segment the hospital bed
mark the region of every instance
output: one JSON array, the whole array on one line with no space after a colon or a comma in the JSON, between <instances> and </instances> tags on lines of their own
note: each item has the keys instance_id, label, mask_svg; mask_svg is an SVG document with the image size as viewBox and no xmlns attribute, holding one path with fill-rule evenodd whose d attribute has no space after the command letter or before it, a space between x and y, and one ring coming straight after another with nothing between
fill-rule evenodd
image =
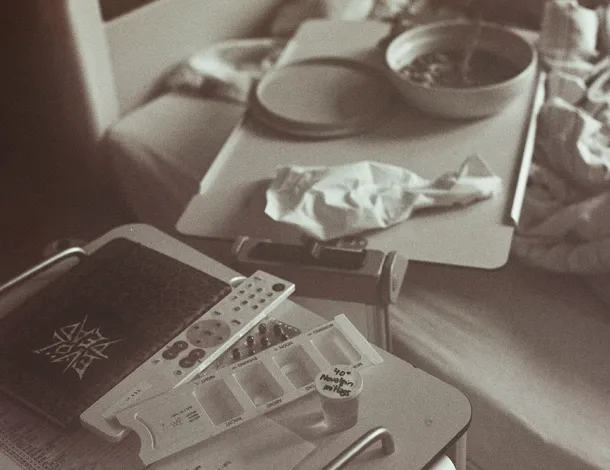
<instances>
[{"instance_id":1,"label":"hospital bed","mask_svg":"<svg viewBox=\"0 0 610 470\"><path fill-rule=\"evenodd\" d=\"M393 353L460 388L473 404L473 420L468 435L468 465L471 470L546 469L610 469L610 325L610 306L593 293L583 277L555 274L528 268L511 259L504 268L492 271L410 262L399 301L392 310ZM158 82L176 63L207 46L228 38L265 35L268 22L281 2L269 0L158 0L106 22L102 18L97 0L60 0L46 3L58 20L56 33L66 38L64 73L70 75L69 88L56 85L72 113L77 109L84 122L84 144L94 163L115 174L125 198L139 221L173 232L176 221L234 126L243 118L244 105L175 93L158 94Z\"/></svg>"}]
</instances>

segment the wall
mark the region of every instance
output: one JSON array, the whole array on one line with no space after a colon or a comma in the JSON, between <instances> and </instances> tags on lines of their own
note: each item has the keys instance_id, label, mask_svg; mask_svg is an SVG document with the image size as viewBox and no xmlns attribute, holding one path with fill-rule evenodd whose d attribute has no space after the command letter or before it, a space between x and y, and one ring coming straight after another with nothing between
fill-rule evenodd
<instances>
[{"instance_id":1,"label":"wall","mask_svg":"<svg viewBox=\"0 0 610 470\"><path fill-rule=\"evenodd\" d=\"M43 247L51 240L63 237L92 238L126 218L119 201L111 199L101 200L90 193L90 184L82 164L84 160L75 150L75 142L66 133L62 121L58 119L61 102L50 83L55 80L57 71L62 69L62 57L55 52L58 45L50 33L50 19L41 15L41 6L44 2L57 0L8 0L0 19L0 39L3 45L2 96L0 111L0 283L41 260Z\"/></svg>"}]
</instances>

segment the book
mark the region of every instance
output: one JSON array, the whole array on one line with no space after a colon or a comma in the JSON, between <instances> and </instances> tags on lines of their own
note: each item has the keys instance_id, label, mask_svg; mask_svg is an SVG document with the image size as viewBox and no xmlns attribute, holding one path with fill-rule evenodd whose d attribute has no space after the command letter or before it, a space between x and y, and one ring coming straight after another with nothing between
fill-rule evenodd
<instances>
[{"instance_id":1,"label":"book","mask_svg":"<svg viewBox=\"0 0 610 470\"><path fill-rule=\"evenodd\" d=\"M77 422L80 414L232 290L228 283L141 244L124 238L117 238L107 243L20 305L0 322L0 389L66 429Z\"/></svg>"}]
</instances>

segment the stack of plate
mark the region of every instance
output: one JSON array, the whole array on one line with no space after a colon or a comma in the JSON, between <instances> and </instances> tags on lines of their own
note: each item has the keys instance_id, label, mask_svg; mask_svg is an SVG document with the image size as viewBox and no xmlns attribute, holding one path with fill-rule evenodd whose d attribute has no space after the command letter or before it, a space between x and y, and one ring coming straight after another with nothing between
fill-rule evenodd
<instances>
[{"instance_id":1,"label":"stack of plate","mask_svg":"<svg viewBox=\"0 0 610 470\"><path fill-rule=\"evenodd\" d=\"M276 130L296 136L318 138L350 135L360 133L379 123L390 104L393 89L383 75L375 69L358 62L341 59L328 58L302 61L281 67L269 73L259 82L251 101L251 111L254 117Z\"/></svg>"}]
</instances>

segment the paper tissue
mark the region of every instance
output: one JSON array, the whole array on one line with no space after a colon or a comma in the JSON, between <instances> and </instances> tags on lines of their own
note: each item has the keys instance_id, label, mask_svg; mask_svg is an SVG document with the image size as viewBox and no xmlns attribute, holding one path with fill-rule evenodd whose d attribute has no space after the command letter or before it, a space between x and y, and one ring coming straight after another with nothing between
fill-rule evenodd
<instances>
[{"instance_id":1,"label":"paper tissue","mask_svg":"<svg viewBox=\"0 0 610 470\"><path fill-rule=\"evenodd\" d=\"M433 180L428 180L405 168L372 161L365 161L352 164L332 166L288 166L279 168L266 193L266 204L265 213L274 220L297 226L306 234L316 239L324 241L356 234L367 230L385 228L408 219L415 210L432 207L445 207L468 204L490 197L501 189L501 181L478 156L471 156L464 161L456 171L444 174Z\"/></svg>"}]
</instances>

